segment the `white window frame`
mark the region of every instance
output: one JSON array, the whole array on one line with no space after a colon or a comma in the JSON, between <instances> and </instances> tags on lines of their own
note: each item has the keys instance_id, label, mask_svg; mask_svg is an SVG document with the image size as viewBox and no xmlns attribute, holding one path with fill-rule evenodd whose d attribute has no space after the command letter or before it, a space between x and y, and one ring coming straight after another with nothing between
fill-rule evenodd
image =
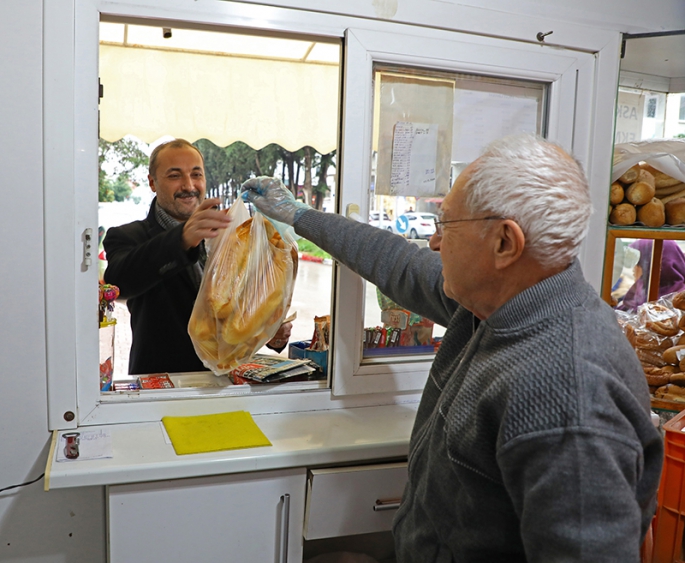
<instances>
[{"instance_id":1,"label":"white window frame","mask_svg":"<svg viewBox=\"0 0 685 563\"><path fill-rule=\"evenodd\" d=\"M590 147L597 145L598 166L589 174L608 180L613 123L598 113L590 127L597 105L608 108L615 92L615 80L604 81L596 88L592 82L601 65L610 78L618 76L618 35L589 30L587 39L599 64L578 65L567 73L538 69L533 62L496 68L480 55L495 48L514 49L527 60L567 57L572 53L561 49L371 20L366 21L367 29L358 29L362 19L330 14L218 0L178 0L171 5L163 0L57 0L45 3L44 84L44 125L46 320L49 429L63 429L86 425L159 420L163 415L194 414L244 409L256 413L341 408L417 400L430 362L386 364L379 367L361 366L361 280L345 269L336 267L332 389L272 394L255 391L229 397L197 392L195 397L181 400L162 392L126 402L101 402L97 382L98 349L95 304L97 300L97 266L84 267L84 232L89 228L97 232L97 113L98 26L101 13L114 17L164 20L302 34L341 38L348 35L343 116L344 132L340 149L342 167L339 210L354 202L366 213L370 159L370 85L373 60L484 74L489 67L496 76L557 81L550 100L556 112L550 112L548 135L571 149L589 164ZM573 125L573 115L586 112L583 126ZM512 36L526 27L521 17L512 28ZM589 86L575 97L570 94L577 83ZM569 44L583 43L577 34L569 34ZM603 246L605 224L602 217L600 233ZM558 108L575 108L570 117ZM416 55L401 45L416 45ZM594 56L576 51L579 60ZM449 56L439 52L438 45L448 49ZM350 318L351 302L358 308ZM563 26L557 26L560 36L564 37ZM392 39L393 50L383 42ZM565 87L573 76L573 87ZM600 257L596 269L602 271Z\"/></svg>"},{"instance_id":2,"label":"white window frame","mask_svg":"<svg viewBox=\"0 0 685 563\"><path fill-rule=\"evenodd\" d=\"M529 80L548 84L546 116L548 138L573 151L575 137L586 138L591 126L591 114L577 115L575 107L589 103L588 97L594 88L595 58L592 54L567 50L542 50L537 46L498 39L463 34L430 32L401 34L348 28L346 35L345 87L343 140L341 149L342 209L355 204L367 217L371 174L371 138L373 114L373 63L388 63L461 73L487 75L499 78ZM408 392L423 389L432 358L421 361L362 361L363 318L365 293L363 280L349 269L342 267L339 272L339 287L334 330L336 353L333 376L333 394L340 395L375 392Z\"/></svg>"}]
</instances>

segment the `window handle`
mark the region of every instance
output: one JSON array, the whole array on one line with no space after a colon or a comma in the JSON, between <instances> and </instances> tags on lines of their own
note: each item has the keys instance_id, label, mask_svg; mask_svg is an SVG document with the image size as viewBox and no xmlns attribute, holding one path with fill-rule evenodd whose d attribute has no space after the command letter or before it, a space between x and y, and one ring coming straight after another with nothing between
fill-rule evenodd
<instances>
[{"instance_id":1,"label":"window handle","mask_svg":"<svg viewBox=\"0 0 685 563\"><path fill-rule=\"evenodd\" d=\"M83 264L85 270L92 265L92 236L93 232L92 228L86 228L83 233L83 241L84 249Z\"/></svg>"}]
</instances>

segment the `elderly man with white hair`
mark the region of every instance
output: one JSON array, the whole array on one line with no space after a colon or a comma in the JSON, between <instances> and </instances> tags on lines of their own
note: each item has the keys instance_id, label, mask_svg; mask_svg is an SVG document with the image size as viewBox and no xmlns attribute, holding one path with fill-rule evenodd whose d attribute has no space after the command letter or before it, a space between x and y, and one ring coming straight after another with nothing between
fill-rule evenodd
<instances>
[{"instance_id":1,"label":"elderly man with white hair","mask_svg":"<svg viewBox=\"0 0 685 563\"><path fill-rule=\"evenodd\" d=\"M663 456L663 441L651 422L648 390L642 368L616 321L615 314L584 279L577 256L592 211L587 182L580 165L557 145L526 134L496 141L458 177L444 201L429 248L420 249L397 235L335 215L320 213L294 200L291 193L273 178L254 178L244 185L244 197L273 219L293 225L297 233L314 242L404 307L447 327L424 389L410 442L409 478L393 528L398 562L610 561L637 562L642 541L653 515Z\"/></svg>"}]
</instances>

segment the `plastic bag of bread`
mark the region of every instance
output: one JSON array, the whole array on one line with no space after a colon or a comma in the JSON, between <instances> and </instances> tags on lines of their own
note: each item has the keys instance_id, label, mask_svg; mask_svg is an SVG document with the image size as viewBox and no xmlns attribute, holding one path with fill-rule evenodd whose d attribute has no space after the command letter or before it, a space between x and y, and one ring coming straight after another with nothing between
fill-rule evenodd
<instances>
[{"instance_id":1,"label":"plastic bag of bread","mask_svg":"<svg viewBox=\"0 0 685 563\"><path fill-rule=\"evenodd\" d=\"M657 302L647 302L639 306L637 312L639 321L645 328L662 336L671 337L676 335L680 330L678 325L680 318L680 312L672 307L668 301L661 299Z\"/></svg>"},{"instance_id":2,"label":"plastic bag of bread","mask_svg":"<svg viewBox=\"0 0 685 563\"><path fill-rule=\"evenodd\" d=\"M297 271L298 257L293 241L276 230L270 221L259 212L251 219L243 201L238 199L228 212L233 222L214 240L210 249L203 278L189 323L188 330L196 352L206 367L218 375L224 374L250 359L254 353L273 337L281 325L290 305Z\"/></svg>"},{"instance_id":3,"label":"plastic bag of bread","mask_svg":"<svg viewBox=\"0 0 685 563\"><path fill-rule=\"evenodd\" d=\"M655 184L655 189L664 189L685 181L685 139L672 139L670 140L648 140L632 143L616 144L614 148L614 159L611 182L615 182L620 179L628 183L638 180L639 170L635 170L635 178L623 176L633 167L643 162L642 168L647 170L654 176Z\"/></svg>"},{"instance_id":4,"label":"plastic bag of bread","mask_svg":"<svg viewBox=\"0 0 685 563\"><path fill-rule=\"evenodd\" d=\"M615 144L610 203L610 223L616 225L631 225L637 222L651 228L656 228L666 225L685 225L685 140L675 139L671 140L649 140L633 143Z\"/></svg>"}]
</instances>

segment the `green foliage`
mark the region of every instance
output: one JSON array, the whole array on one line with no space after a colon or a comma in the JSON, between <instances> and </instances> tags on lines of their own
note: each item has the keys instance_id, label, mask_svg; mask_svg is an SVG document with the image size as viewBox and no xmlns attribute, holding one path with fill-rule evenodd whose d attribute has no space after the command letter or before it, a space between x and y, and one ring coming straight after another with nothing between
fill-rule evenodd
<instances>
[{"instance_id":1,"label":"green foliage","mask_svg":"<svg viewBox=\"0 0 685 563\"><path fill-rule=\"evenodd\" d=\"M301 238L297 240L298 250L300 251L309 254L313 256L330 259L332 257L313 243L305 239Z\"/></svg>"},{"instance_id":2,"label":"green foliage","mask_svg":"<svg viewBox=\"0 0 685 563\"><path fill-rule=\"evenodd\" d=\"M685 133L682 133L675 135L674 139L675 138L685 138Z\"/></svg>"},{"instance_id":3,"label":"green foliage","mask_svg":"<svg viewBox=\"0 0 685 563\"><path fill-rule=\"evenodd\" d=\"M205 173L207 181L207 191L210 196L222 198L228 202L233 202L237 197L239 189L243 182L254 176L273 175L280 156L280 148L276 145L269 145L263 149L257 150L242 142L238 141L224 148L219 147L207 139L201 139L192 144L200 150L203 155L205 163Z\"/></svg>"},{"instance_id":4,"label":"green foliage","mask_svg":"<svg viewBox=\"0 0 685 563\"><path fill-rule=\"evenodd\" d=\"M100 202L123 201L130 196L132 190L131 186L133 174L137 171L147 169L149 162L149 158L139 147L136 141L125 138L115 142L109 142L99 138L99 168L98 189ZM114 173L113 178L109 178L103 167L104 162L114 163Z\"/></svg>"},{"instance_id":5,"label":"green foliage","mask_svg":"<svg viewBox=\"0 0 685 563\"><path fill-rule=\"evenodd\" d=\"M257 176L275 176L278 168L285 184L290 187L289 178L299 178L300 167L306 169L306 160L307 147L294 152L287 151L275 143L257 150L242 142L238 141L224 148L219 147L207 139L201 139L193 143L204 156L208 196L222 198L230 204L237 198L240 187L245 180ZM313 149L308 149L312 156L309 174L315 173L318 177L318 182L312 188L313 192L321 194L321 203L328 188L325 181L327 172L330 166L335 167L335 152L322 156Z\"/></svg>"}]
</instances>

